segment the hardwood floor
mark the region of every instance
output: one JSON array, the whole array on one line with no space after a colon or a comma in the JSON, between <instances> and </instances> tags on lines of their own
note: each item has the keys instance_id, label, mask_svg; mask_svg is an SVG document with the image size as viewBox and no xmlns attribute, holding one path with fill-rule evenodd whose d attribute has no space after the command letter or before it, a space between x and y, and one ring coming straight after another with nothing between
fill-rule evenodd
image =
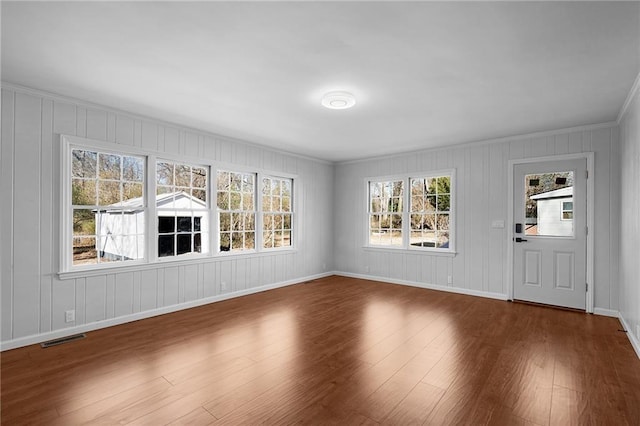
<instances>
[{"instance_id":1,"label":"hardwood floor","mask_svg":"<svg viewBox=\"0 0 640 426\"><path fill-rule=\"evenodd\" d=\"M36 345L2 353L1 402L2 425L136 424L141 425L186 424L339 424L343 425L424 424L568 425L573 424L640 425L640 363L617 319L335 276L323 279L88 333L86 339L46 349Z\"/></svg>"}]
</instances>

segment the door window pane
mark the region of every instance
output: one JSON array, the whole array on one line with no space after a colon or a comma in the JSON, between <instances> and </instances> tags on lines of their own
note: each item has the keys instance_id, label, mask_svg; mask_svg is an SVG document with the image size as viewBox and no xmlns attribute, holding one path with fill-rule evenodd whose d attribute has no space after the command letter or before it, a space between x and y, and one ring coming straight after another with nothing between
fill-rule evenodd
<instances>
[{"instance_id":1,"label":"door window pane","mask_svg":"<svg viewBox=\"0 0 640 426\"><path fill-rule=\"evenodd\" d=\"M574 173L570 171L527 175L525 177L525 234L531 236L574 236L573 211L573 197Z\"/></svg>"}]
</instances>

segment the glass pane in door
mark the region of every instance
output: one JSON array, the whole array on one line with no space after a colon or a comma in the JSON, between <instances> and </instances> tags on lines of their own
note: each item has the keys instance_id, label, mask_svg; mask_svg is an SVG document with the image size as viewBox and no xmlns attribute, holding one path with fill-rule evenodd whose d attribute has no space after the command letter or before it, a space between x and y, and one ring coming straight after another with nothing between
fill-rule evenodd
<instances>
[{"instance_id":1,"label":"glass pane in door","mask_svg":"<svg viewBox=\"0 0 640 426\"><path fill-rule=\"evenodd\" d=\"M574 174L573 170L564 172L559 172L525 175L525 234L529 236L542 236L561 237L574 236L573 205L573 196Z\"/></svg>"}]
</instances>

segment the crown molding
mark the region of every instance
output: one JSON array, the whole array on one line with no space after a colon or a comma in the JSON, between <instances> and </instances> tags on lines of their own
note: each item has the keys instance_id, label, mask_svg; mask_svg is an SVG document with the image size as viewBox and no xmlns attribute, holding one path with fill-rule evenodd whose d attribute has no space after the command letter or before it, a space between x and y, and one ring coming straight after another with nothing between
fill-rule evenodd
<instances>
[{"instance_id":1,"label":"crown molding","mask_svg":"<svg viewBox=\"0 0 640 426\"><path fill-rule=\"evenodd\" d=\"M618 114L616 122L618 125L622 121L633 99L638 92L640 92L640 71L636 78L634 83L631 88L625 101Z\"/></svg>"}]
</instances>

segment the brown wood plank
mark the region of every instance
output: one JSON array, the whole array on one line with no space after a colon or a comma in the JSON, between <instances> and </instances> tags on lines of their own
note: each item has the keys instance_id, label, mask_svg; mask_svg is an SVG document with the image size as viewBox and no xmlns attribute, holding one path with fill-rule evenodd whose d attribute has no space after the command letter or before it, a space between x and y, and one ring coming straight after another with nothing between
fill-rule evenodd
<instances>
[{"instance_id":1,"label":"brown wood plank","mask_svg":"<svg viewBox=\"0 0 640 426\"><path fill-rule=\"evenodd\" d=\"M86 339L47 349L35 345L1 353L1 424L67 425L74 424L338 424L487 424L540 425L601 424L638 425L640 414L640 362L616 319L343 277L331 277L91 332Z\"/></svg>"}]
</instances>

